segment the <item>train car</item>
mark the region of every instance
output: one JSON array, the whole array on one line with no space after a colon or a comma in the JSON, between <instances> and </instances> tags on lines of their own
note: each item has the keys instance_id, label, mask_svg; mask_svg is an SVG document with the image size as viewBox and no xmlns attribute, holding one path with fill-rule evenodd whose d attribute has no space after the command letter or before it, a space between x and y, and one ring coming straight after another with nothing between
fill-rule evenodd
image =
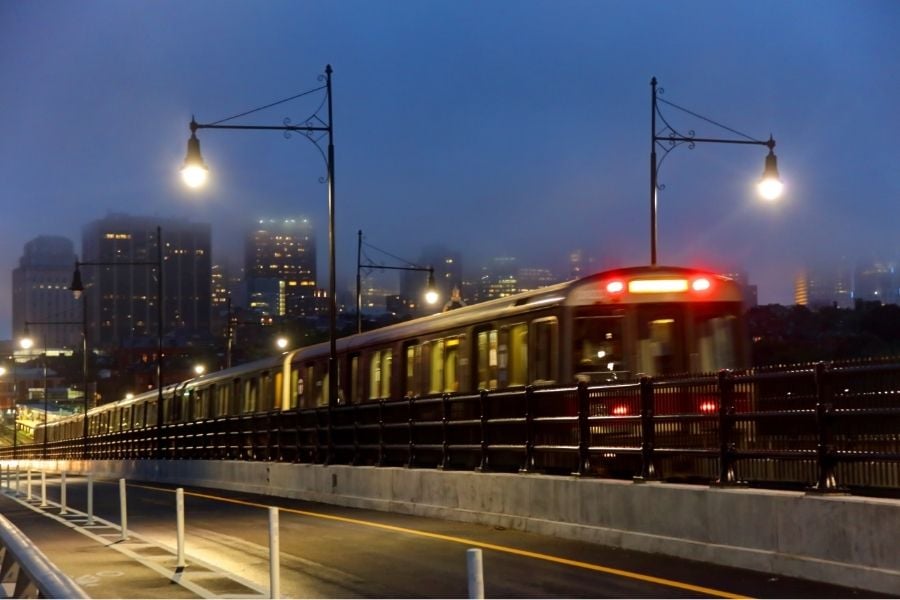
<instances>
[{"instance_id":1,"label":"train car","mask_svg":"<svg viewBox=\"0 0 900 600\"><path fill-rule=\"evenodd\" d=\"M675 267L636 267L602 272L584 278L400 323L338 340L338 402L345 405L388 399L523 388L529 385L568 385L582 381L592 384L630 382L642 375L660 376L747 366L749 350L743 319L742 290L732 279L702 271ZM160 414L166 425L276 410L304 409L327 405L330 383L328 375L329 344L323 342L165 387L161 412L156 390L96 408L89 413L90 436L101 436L127 430L155 428ZM81 436L81 428L64 420L51 424L50 441Z\"/></svg>"}]
</instances>

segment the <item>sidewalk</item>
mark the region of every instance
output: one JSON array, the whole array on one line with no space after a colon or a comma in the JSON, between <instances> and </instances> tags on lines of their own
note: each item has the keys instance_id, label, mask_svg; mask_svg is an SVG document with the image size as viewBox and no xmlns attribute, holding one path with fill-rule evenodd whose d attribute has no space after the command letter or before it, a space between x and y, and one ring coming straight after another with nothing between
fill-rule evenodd
<instances>
[{"instance_id":1,"label":"sidewalk","mask_svg":"<svg viewBox=\"0 0 900 600\"><path fill-rule=\"evenodd\" d=\"M0 496L0 512L17 527L62 571L74 580L93 598L212 598L219 597L260 598L265 596L259 590L251 588L208 565L199 564L188 557L188 565L181 574L175 569L176 557L171 550L145 540L129 531L129 540L122 542L119 527L98 519L95 525L87 526L84 513L72 513L61 517L58 504L40 509L40 498L34 498L29 501L6 490Z\"/></svg>"}]
</instances>

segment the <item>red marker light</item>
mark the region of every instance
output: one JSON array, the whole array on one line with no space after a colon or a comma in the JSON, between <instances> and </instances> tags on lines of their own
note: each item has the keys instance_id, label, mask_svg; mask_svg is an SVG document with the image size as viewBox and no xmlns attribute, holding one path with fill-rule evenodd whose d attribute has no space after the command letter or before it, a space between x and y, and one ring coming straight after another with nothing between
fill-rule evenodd
<instances>
[{"instance_id":1,"label":"red marker light","mask_svg":"<svg viewBox=\"0 0 900 600\"><path fill-rule=\"evenodd\" d=\"M621 293L624 289L624 282L617 280L609 282L606 286L606 290L608 293L615 294Z\"/></svg>"},{"instance_id":2,"label":"red marker light","mask_svg":"<svg viewBox=\"0 0 900 600\"><path fill-rule=\"evenodd\" d=\"M702 291L706 291L711 288L711 284L710 280L704 277L693 279L691 286L693 290L698 292Z\"/></svg>"},{"instance_id":3,"label":"red marker light","mask_svg":"<svg viewBox=\"0 0 900 600\"><path fill-rule=\"evenodd\" d=\"M718 410L718 406L716 402L712 401L702 401L699 407L701 413L708 414L716 412Z\"/></svg>"}]
</instances>

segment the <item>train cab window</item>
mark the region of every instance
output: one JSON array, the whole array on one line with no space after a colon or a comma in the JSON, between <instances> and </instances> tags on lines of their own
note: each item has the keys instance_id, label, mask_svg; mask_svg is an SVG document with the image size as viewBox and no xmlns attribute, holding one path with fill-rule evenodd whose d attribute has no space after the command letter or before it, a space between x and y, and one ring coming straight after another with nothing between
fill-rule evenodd
<instances>
[{"instance_id":1,"label":"train cab window","mask_svg":"<svg viewBox=\"0 0 900 600\"><path fill-rule=\"evenodd\" d=\"M737 348L737 319L733 314L708 318L699 317L695 327L698 334L697 347L698 352L691 355L691 371L696 372L711 372L727 368L734 368L738 365Z\"/></svg>"},{"instance_id":2,"label":"train cab window","mask_svg":"<svg viewBox=\"0 0 900 600\"><path fill-rule=\"evenodd\" d=\"M681 307L663 305L651 306L643 306L638 312L638 363L641 372L649 376L666 375L686 370L684 346L683 325L680 317L682 312Z\"/></svg>"},{"instance_id":3,"label":"train cab window","mask_svg":"<svg viewBox=\"0 0 900 600\"><path fill-rule=\"evenodd\" d=\"M546 384L555 382L557 378L558 337L557 322L555 316L545 319L537 320L532 323L533 372L532 381L537 384Z\"/></svg>"},{"instance_id":4,"label":"train cab window","mask_svg":"<svg viewBox=\"0 0 900 600\"><path fill-rule=\"evenodd\" d=\"M477 354L478 390L486 389L490 390L498 388L498 345L499 339L497 329L477 332Z\"/></svg>"},{"instance_id":5,"label":"train cab window","mask_svg":"<svg viewBox=\"0 0 900 600\"><path fill-rule=\"evenodd\" d=\"M508 366L508 386L525 386L528 382L528 325L524 323L510 327L508 333L508 345L509 349Z\"/></svg>"},{"instance_id":6,"label":"train cab window","mask_svg":"<svg viewBox=\"0 0 900 600\"><path fill-rule=\"evenodd\" d=\"M574 342L573 355L574 369L577 380L588 382L606 382L629 378L631 374L626 370L622 344L622 318L618 316L593 316L574 319L573 342Z\"/></svg>"}]
</instances>

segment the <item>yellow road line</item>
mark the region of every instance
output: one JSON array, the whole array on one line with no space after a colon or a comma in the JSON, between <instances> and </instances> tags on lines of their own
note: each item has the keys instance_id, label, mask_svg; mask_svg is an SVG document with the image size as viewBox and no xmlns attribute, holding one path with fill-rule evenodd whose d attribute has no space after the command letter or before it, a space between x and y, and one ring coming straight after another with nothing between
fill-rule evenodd
<instances>
[{"instance_id":1,"label":"yellow road line","mask_svg":"<svg viewBox=\"0 0 900 600\"><path fill-rule=\"evenodd\" d=\"M478 547L499 552L583 569L678 589L705 594L710 596L735 599L748 597L715 589L604 566L550 555L463 538L358 519L283 507L279 507L280 511L316 518L376 528L389 531L465 545L471 547ZM269 505L207 494L185 491L185 495L246 506L267 509ZM137 484L129 484L130 486L171 493L173 489Z\"/></svg>"}]
</instances>

